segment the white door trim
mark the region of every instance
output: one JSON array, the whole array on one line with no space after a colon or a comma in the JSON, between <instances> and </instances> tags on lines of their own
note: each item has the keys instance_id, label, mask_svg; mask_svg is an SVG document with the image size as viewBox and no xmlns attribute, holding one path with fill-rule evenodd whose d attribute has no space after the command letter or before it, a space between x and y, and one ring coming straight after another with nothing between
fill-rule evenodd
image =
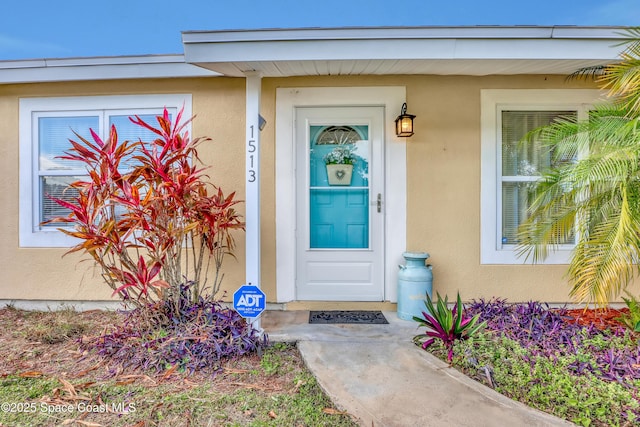
<instances>
[{"instance_id":1,"label":"white door trim","mask_svg":"<svg viewBox=\"0 0 640 427\"><path fill-rule=\"evenodd\" d=\"M383 205L385 216L385 258L384 262L385 280L384 289L386 301L397 302L397 265L402 262L402 254L406 249L406 140L395 136L393 123L401 108L406 96L406 87L329 87L277 88L276 93L276 273L277 302L287 302L296 300L295 290L296 258L296 240L295 225L296 217L295 152L295 108L302 106L384 106L385 146L385 198Z\"/></svg>"}]
</instances>

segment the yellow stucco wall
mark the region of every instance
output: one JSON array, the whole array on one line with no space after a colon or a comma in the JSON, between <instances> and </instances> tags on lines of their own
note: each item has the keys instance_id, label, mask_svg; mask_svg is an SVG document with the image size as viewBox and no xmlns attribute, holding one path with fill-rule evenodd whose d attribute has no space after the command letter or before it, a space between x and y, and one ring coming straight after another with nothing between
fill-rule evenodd
<instances>
[{"instance_id":1,"label":"yellow stucco wall","mask_svg":"<svg viewBox=\"0 0 640 427\"><path fill-rule=\"evenodd\" d=\"M90 262L78 263L79 257L75 255L62 256L66 249L18 248L18 132L19 97L40 97L172 93L193 93L193 111L197 116L193 123L192 130L194 136L208 136L213 139L203 146L200 153L202 161L211 167L207 172L213 182L221 186L226 192L237 191L238 198L244 199L244 144L245 84L243 79L216 78L212 79L165 79L138 81L116 81L7 85L0 85L0 167L5 176L0 185L2 196L0 208L0 260L2 267L2 280L0 284L0 300L22 299L31 300L109 300L112 292L103 282ZM226 259L225 283L230 290L244 281L244 234L237 233L237 261L230 257Z\"/></svg>"},{"instance_id":2,"label":"yellow stucco wall","mask_svg":"<svg viewBox=\"0 0 640 427\"><path fill-rule=\"evenodd\" d=\"M536 299L552 302L568 301L568 286L563 278L567 266L522 265L494 266L480 265L480 89L567 88L595 87L589 82L567 82L563 76L359 76L340 77L263 78L262 113L268 123L261 135L262 141L262 285L269 301L275 301L276 278L275 189L275 94L278 87L330 86L405 86L410 114L416 114L416 134L407 142L407 169L408 185L407 250L429 252L434 269L434 291L451 295L459 290L465 299L498 296L513 301ZM199 152L204 163L211 166L209 173L213 181L228 192L236 190L239 198L244 199L244 144L245 84L243 79L219 78L113 81L8 85L0 86L0 166L5 178L1 181L0 226L0 257L3 273L0 285L0 299L85 300L109 299L110 291L93 272L88 262L77 264L78 256L61 257L65 249L31 249L18 247L18 98L26 97L168 93L189 93L193 94L194 136L210 136L213 140ZM237 238L236 260L228 258L225 265L225 288L232 292L244 279L244 237L240 233Z\"/></svg>"},{"instance_id":3,"label":"yellow stucco wall","mask_svg":"<svg viewBox=\"0 0 640 427\"><path fill-rule=\"evenodd\" d=\"M565 277L567 265L480 265L480 94L482 89L547 89L596 88L592 81L567 81L565 76L549 75L527 76L375 76L268 79L263 80L262 104L269 112L275 107L275 89L279 87L330 86L405 86L409 113L416 115L415 124L416 134L407 141L407 251L427 251L431 256L429 263L433 264L434 292L453 295L459 290L464 299L500 297L513 301L541 300L551 303L570 302L569 286ZM295 304L301 308L318 304Z\"/></svg>"}]
</instances>

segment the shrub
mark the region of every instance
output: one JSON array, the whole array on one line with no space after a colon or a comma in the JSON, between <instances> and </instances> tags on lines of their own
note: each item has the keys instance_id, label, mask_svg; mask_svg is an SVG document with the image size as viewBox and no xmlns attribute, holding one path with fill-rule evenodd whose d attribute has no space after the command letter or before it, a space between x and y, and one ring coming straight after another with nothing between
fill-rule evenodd
<instances>
[{"instance_id":1,"label":"shrub","mask_svg":"<svg viewBox=\"0 0 640 427\"><path fill-rule=\"evenodd\" d=\"M50 222L72 226L61 231L81 241L67 252L84 252L100 266L104 280L123 301L136 307L127 316L123 325L99 337L81 340L84 349L94 349L101 355L110 358L120 366L160 371L180 368L191 372L201 369L218 369L221 360L259 350L267 339L231 309L224 308L215 298L223 278L221 271L224 256L233 255L234 245L233 230L245 229L236 208L235 192L226 196L221 189L204 182L203 169L198 166L198 145L207 139L190 139L184 128L189 121L181 122L181 110L173 123L166 109L155 127L136 116L131 121L156 135L153 141L119 141L115 126L111 127L109 137L104 141L92 130L92 142L76 133L78 140L70 140L71 147L62 158L83 163L89 176L70 185L77 197L50 198L71 212L66 216L54 218ZM212 282L207 284L207 273L211 263L215 272Z\"/></svg>"},{"instance_id":2,"label":"shrub","mask_svg":"<svg viewBox=\"0 0 640 427\"><path fill-rule=\"evenodd\" d=\"M115 126L111 127L109 137L104 141L91 129L92 142L76 133L78 140L70 140L71 148L61 158L83 163L87 171L87 179L74 182L70 186L79 195L68 199L49 197L55 202L70 211L68 215L51 219L49 223L61 223L74 228L65 228L60 231L81 240L69 252L84 252L100 266L104 280L124 301L142 307L159 300L170 298L179 299L180 286L189 281L193 303L198 303L202 296L213 298L219 290L222 279L221 268L224 255L233 254L234 245L233 230L244 229L244 224L235 209L235 193L226 196L221 189L203 182L203 169L197 166L199 144L207 139L203 138L191 139L184 129L191 119L181 123L182 110L178 114L173 123L166 108L162 116L157 116L157 128L137 117L129 118L133 123L154 133L158 137L152 141L119 141ZM212 283L208 284L206 274L210 262L214 265L215 273Z\"/></svg>"}]
</instances>

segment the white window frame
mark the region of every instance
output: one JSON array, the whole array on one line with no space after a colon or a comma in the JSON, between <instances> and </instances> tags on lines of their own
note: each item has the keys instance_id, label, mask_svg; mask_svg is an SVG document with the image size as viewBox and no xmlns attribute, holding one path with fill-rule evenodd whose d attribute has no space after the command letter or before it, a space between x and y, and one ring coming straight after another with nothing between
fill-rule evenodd
<instances>
[{"instance_id":1,"label":"white window frame","mask_svg":"<svg viewBox=\"0 0 640 427\"><path fill-rule=\"evenodd\" d=\"M77 239L66 235L53 227L40 227L39 222L40 217L38 151L38 118L71 115L85 115L92 113L101 117L105 115L129 115L156 112L161 113L164 108L177 110L183 109L183 120L192 117L192 94L155 94L148 95L83 96L79 97L21 98L19 104L19 241L20 247L70 247L78 243ZM78 171L64 171L64 175L71 175ZM102 123L102 131L108 132L107 126ZM190 124L186 130L190 131ZM100 135L103 139L107 135Z\"/></svg>"},{"instance_id":2,"label":"white window frame","mask_svg":"<svg viewBox=\"0 0 640 427\"><path fill-rule=\"evenodd\" d=\"M589 111L595 103L604 96L600 90L582 89L481 89L481 227L480 234L481 246L480 257L481 264L522 264L526 262L525 257L518 257L515 250L516 246L502 243L502 152L501 148L502 140L501 113L506 110L537 111L577 111L578 120L586 120ZM574 245L563 245L551 252L545 260L539 261L540 264L568 264Z\"/></svg>"}]
</instances>

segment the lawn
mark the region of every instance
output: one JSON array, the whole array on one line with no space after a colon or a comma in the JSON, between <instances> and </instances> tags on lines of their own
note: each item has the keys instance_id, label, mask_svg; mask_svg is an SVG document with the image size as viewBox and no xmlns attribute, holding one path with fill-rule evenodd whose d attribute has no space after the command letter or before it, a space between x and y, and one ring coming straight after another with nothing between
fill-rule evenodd
<instances>
[{"instance_id":1,"label":"lawn","mask_svg":"<svg viewBox=\"0 0 640 427\"><path fill-rule=\"evenodd\" d=\"M313 426L357 426L350 416L338 410L322 392L315 379L306 369L295 346L283 344L272 345L260 356L254 354L226 362L219 373L199 372L189 375L171 367L161 372L124 369L119 365L80 348L79 339L99 335L112 325L119 325L123 316L113 312L94 311L79 313L69 310L54 312L29 312L7 308L0 311L0 426L44 426L65 425L88 426L254 426L270 425ZM533 407L584 426L628 426L640 424L640 349L636 335L614 320L621 312L587 313L550 308L540 303L510 304L502 300L474 301L466 307L466 315L480 314L480 321L487 321L487 327L472 338L456 342L452 366L503 394ZM428 350L446 361L446 349L436 343Z\"/></svg>"},{"instance_id":2,"label":"lawn","mask_svg":"<svg viewBox=\"0 0 640 427\"><path fill-rule=\"evenodd\" d=\"M350 416L336 409L319 387L315 379L305 367L295 346L280 344L269 346L261 357L254 354L226 362L220 372L197 372L190 375L171 368L162 372L127 370L80 348L78 340L82 337L96 336L110 326L123 321L119 313L96 311L79 313L69 310L54 312L28 312L6 307L0 311L0 426L46 426L63 425L86 426L244 426L278 425L297 426L357 426Z\"/></svg>"},{"instance_id":3,"label":"lawn","mask_svg":"<svg viewBox=\"0 0 640 427\"><path fill-rule=\"evenodd\" d=\"M466 306L465 316L480 314L480 321L487 321L487 328L468 339L455 341L452 366L473 378L509 397L582 426L628 426L640 424L640 397L637 392L640 385L640 347L636 335L614 319L623 312L611 311L583 313L575 310L551 309L546 305L535 302L523 304L509 304L503 300L494 299L489 301L474 301ZM427 349L443 360L447 360L447 351L440 341Z\"/></svg>"}]
</instances>

